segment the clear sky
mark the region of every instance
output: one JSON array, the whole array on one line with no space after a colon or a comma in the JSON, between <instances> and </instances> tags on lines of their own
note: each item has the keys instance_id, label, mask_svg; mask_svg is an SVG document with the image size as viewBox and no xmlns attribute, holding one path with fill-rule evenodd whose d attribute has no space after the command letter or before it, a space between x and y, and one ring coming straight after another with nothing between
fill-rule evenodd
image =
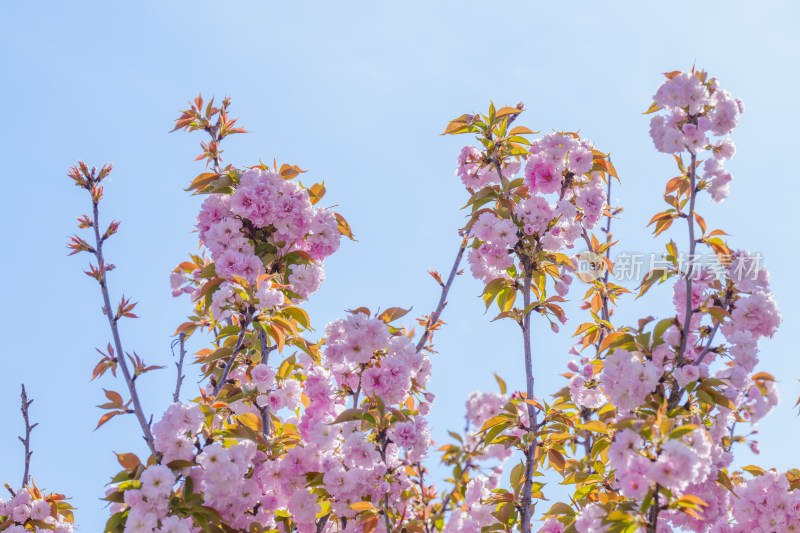
<instances>
[{"instance_id":1,"label":"clear sky","mask_svg":"<svg viewBox=\"0 0 800 533\"><path fill-rule=\"evenodd\" d=\"M94 432L104 388L123 389L109 378L88 382L100 348L110 340L96 284L81 273L89 256L67 257L65 243L89 202L64 174L80 158L92 165L115 163L102 213L123 223L108 247L108 258L119 267L109 277L114 300L123 293L138 302L140 319L123 324L123 344L152 364L171 365L170 336L189 310L188 300L171 299L167 273L198 246L192 230L200 200L182 190L203 167L195 162L200 134L168 133L179 111L194 95L233 97L232 112L251 133L226 140L224 159L239 166L275 159L309 169L307 182L326 180L327 202L347 217L359 242L347 242L326 264L328 281L308 306L319 332L348 307L414 306L414 314L430 313L439 294L426 269L448 270L456 250L466 194L454 172L457 153L468 137L438 137L450 118L524 100L528 110L518 121L535 130L577 130L611 155L623 181L611 198L626 209L613 229L623 251L659 252L668 238L686 243L684 227L653 241L645 224L660 209L663 184L676 173L672 158L653 149L644 112L664 72L699 66L720 79L723 87L744 100L747 108L733 137L739 151L728 166L734 175L730 199L718 206L703 201L699 209L710 226L727 230L731 246L763 253L785 324L773 339L763 343L761 369L776 374L784 402L759 426L760 458L742 452L736 463L791 468L800 431L793 404L800 393L796 335L800 324L796 224L798 183L790 164L796 157L799 4L790 1L556 2L295 2L239 1L3 2L0 17L0 94L5 107L1 138L6 221L0 275L3 283L0 328L2 365L0 479L18 486L22 474L21 421L18 411L20 381L35 399L32 472L37 485L73 496L81 531L100 531L107 514L102 508L103 485L119 469L111 450L144 453L134 417L116 419ZM462 428L465 398L473 389L495 390L492 372L499 372L513 389L523 387L521 343L516 326L483 315L479 283L466 275L458 279L444 317L448 324L437 336L432 389L438 396L432 417L437 442L447 441L445 430ZM576 317L556 336L541 321L536 325L534 346L538 394L549 394L561 387L571 334L582 319ZM170 368L141 378L146 410L158 418L171 400L175 372ZM638 316L666 316L671 310L670 290L655 290L618 317L632 324ZM197 368L188 369L185 397L196 392ZM190 347L195 351L205 346L199 336Z\"/></svg>"}]
</instances>

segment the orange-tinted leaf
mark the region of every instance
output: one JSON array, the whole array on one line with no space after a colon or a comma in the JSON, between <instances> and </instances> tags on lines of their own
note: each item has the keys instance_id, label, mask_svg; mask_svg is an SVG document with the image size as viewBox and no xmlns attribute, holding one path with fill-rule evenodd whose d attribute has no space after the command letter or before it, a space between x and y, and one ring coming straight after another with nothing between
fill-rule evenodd
<instances>
[{"instance_id":1,"label":"orange-tinted leaf","mask_svg":"<svg viewBox=\"0 0 800 533\"><path fill-rule=\"evenodd\" d=\"M755 476L760 476L766 473L765 472L762 468L754 465L750 465L748 466L743 467L743 471L744 470Z\"/></svg>"},{"instance_id":2,"label":"orange-tinted leaf","mask_svg":"<svg viewBox=\"0 0 800 533\"><path fill-rule=\"evenodd\" d=\"M210 172L204 172L197 176L192 182L185 190L188 191L201 188L209 184L218 178L219 176L218 174Z\"/></svg>"},{"instance_id":3,"label":"orange-tinted leaf","mask_svg":"<svg viewBox=\"0 0 800 533\"><path fill-rule=\"evenodd\" d=\"M128 453L118 454L114 452L121 466L127 470L130 470L141 464L140 459L136 455L132 453Z\"/></svg>"},{"instance_id":4,"label":"orange-tinted leaf","mask_svg":"<svg viewBox=\"0 0 800 533\"><path fill-rule=\"evenodd\" d=\"M341 234L349 238L355 242L350 226L344 218L338 213L334 212L337 222L338 229Z\"/></svg>"},{"instance_id":5,"label":"orange-tinted leaf","mask_svg":"<svg viewBox=\"0 0 800 533\"><path fill-rule=\"evenodd\" d=\"M373 533L378 525L379 519L378 515L373 515L368 518L362 523L363 533Z\"/></svg>"},{"instance_id":6,"label":"orange-tinted leaf","mask_svg":"<svg viewBox=\"0 0 800 533\"><path fill-rule=\"evenodd\" d=\"M325 193L326 189L323 184L318 183L311 186L308 190L309 198L312 204L312 205L317 203L321 200Z\"/></svg>"},{"instance_id":7,"label":"orange-tinted leaf","mask_svg":"<svg viewBox=\"0 0 800 533\"><path fill-rule=\"evenodd\" d=\"M123 400L122 396L118 393L114 391L110 391L104 389L105 395L110 401L115 403L116 404L121 405L123 404Z\"/></svg>"},{"instance_id":8,"label":"orange-tinted leaf","mask_svg":"<svg viewBox=\"0 0 800 533\"><path fill-rule=\"evenodd\" d=\"M359 512L368 510L373 509L373 503L366 501L360 501L355 503L354 503L349 506L352 510Z\"/></svg>"},{"instance_id":9,"label":"orange-tinted leaf","mask_svg":"<svg viewBox=\"0 0 800 533\"><path fill-rule=\"evenodd\" d=\"M517 126L508 132L508 135L512 136L519 135L532 134L530 135L537 133L524 126Z\"/></svg>"},{"instance_id":10,"label":"orange-tinted leaf","mask_svg":"<svg viewBox=\"0 0 800 533\"><path fill-rule=\"evenodd\" d=\"M548 450L548 457L550 461L551 465L554 465L556 469L560 471L564 469L566 462L564 457L561 453L556 450L552 448Z\"/></svg>"},{"instance_id":11,"label":"orange-tinted leaf","mask_svg":"<svg viewBox=\"0 0 800 533\"><path fill-rule=\"evenodd\" d=\"M378 318L386 323L389 323L401 317L406 315L411 309L405 309L398 307L392 307L383 311L378 317Z\"/></svg>"},{"instance_id":12,"label":"orange-tinted leaf","mask_svg":"<svg viewBox=\"0 0 800 533\"><path fill-rule=\"evenodd\" d=\"M648 110L641 114L649 114L657 111L661 109L661 107L659 107L655 102L651 104L651 105L648 109Z\"/></svg>"},{"instance_id":13,"label":"orange-tinted leaf","mask_svg":"<svg viewBox=\"0 0 800 533\"><path fill-rule=\"evenodd\" d=\"M221 277L217 277L210 280L204 284L199 293L199 297L203 297L207 293L225 281L225 279Z\"/></svg>"},{"instance_id":14,"label":"orange-tinted leaf","mask_svg":"<svg viewBox=\"0 0 800 533\"><path fill-rule=\"evenodd\" d=\"M468 129L468 125L467 121L469 116L466 114L464 114L450 122L446 128L446 129L441 135L462 133Z\"/></svg>"},{"instance_id":15,"label":"orange-tinted leaf","mask_svg":"<svg viewBox=\"0 0 800 533\"><path fill-rule=\"evenodd\" d=\"M237 416L238 422L255 431L259 433L262 429L262 422L261 418L257 415L253 413L244 413Z\"/></svg>"},{"instance_id":16,"label":"orange-tinted leaf","mask_svg":"<svg viewBox=\"0 0 800 533\"><path fill-rule=\"evenodd\" d=\"M706 224L704 220L700 215L693 211L695 219L699 225L703 233L703 236L706 232Z\"/></svg>"},{"instance_id":17,"label":"orange-tinted leaf","mask_svg":"<svg viewBox=\"0 0 800 533\"><path fill-rule=\"evenodd\" d=\"M99 420L97 425L95 428L95 430L102 426L104 424L112 418L117 415L122 414L125 412L123 411L113 411L103 415Z\"/></svg>"},{"instance_id":18,"label":"orange-tinted leaf","mask_svg":"<svg viewBox=\"0 0 800 533\"><path fill-rule=\"evenodd\" d=\"M281 167L279 172L284 179L289 179L294 177L302 173L307 172L303 170L298 167L299 166L293 165L283 164Z\"/></svg>"}]
</instances>

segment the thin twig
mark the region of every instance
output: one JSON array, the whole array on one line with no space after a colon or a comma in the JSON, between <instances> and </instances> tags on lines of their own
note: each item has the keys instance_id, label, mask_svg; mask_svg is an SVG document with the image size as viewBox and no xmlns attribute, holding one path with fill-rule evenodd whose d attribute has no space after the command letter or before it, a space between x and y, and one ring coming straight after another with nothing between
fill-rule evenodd
<instances>
[{"instance_id":1,"label":"thin twig","mask_svg":"<svg viewBox=\"0 0 800 533\"><path fill-rule=\"evenodd\" d=\"M270 410L270 404L267 402L265 406L257 406L261 415L262 423L262 432L268 441L271 439L272 425ZM260 343L262 356L261 363L267 365L269 355L276 346L271 347L267 346L267 335L263 328L259 327L257 329Z\"/></svg>"},{"instance_id":2,"label":"thin twig","mask_svg":"<svg viewBox=\"0 0 800 533\"><path fill-rule=\"evenodd\" d=\"M605 230L607 244L609 245L605 254L610 263L610 255L612 236L610 231L611 227L612 216L610 203L612 180L610 175L608 175L607 192L607 204L609 209L609 213ZM609 308L608 306L609 300L607 292L607 287L609 280L610 270L606 268L603 279L604 284L606 288L601 296L602 300L602 319L609 322L610 316ZM609 156L609 164L611 164L611 159ZM599 335L603 335L602 329Z\"/></svg>"},{"instance_id":3,"label":"thin twig","mask_svg":"<svg viewBox=\"0 0 800 533\"><path fill-rule=\"evenodd\" d=\"M250 314L246 314L241 321L241 329L237 339L237 342L229 359L225 366L222 374L214 389L214 396L216 397L221 389L224 385L228 375L237 356L243 344L246 330L251 318Z\"/></svg>"},{"instance_id":4,"label":"thin twig","mask_svg":"<svg viewBox=\"0 0 800 533\"><path fill-rule=\"evenodd\" d=\"M34 401L28 399L24 384L21 385L21 410L25 425L25 436L24 440L21 436L18 437L24 446L24 472L21 487L25 487L28 483L29 477L30 459L33 452L30 449L30 436L32 431L39 423L30 424L29 413L29 407Z\"/></svg>"},{"instance_id":5,"label":"thin twig","mask_svg":"<svg viewBox=\"0 0 800 533\"><path fill-rule=\"evenodd\" d=\"M362 374L360 374L359 375L359 382L356 390L353 397L353 409L354 409L358 408L359 396L360 396L361 388L361 380ZM362 373L363 373L363 366L362 368Z\"/></svg>"},{"instance_id":6,"label":"thin twig","mask_svg":"<svg viewBox=\"0 0 800 533\"><path fill-rule=\"evenodd\" d=\"M432 517L431 522L435 524L438 519L443 519L454 496L461 486L461 478L455 480L452 490L447 495L442 502L440 510ZM468 456L463 466L462 472L468 474L472 466L472 458Z\"/></svg>"},{"instance_id":7,"label":"thin twig","mask_svg":"<svg viewBox=\"0 0 800 533\"><path fill-rule=\"evenodd\" d=\"M178 340L180 348L179 361L176 363L177 371L176 389L173 395L173 400L176 404L179 401L181 385L184 378L182 371L183 364L186 352L185 349L186 332L181 332Z\"/></svg>"},{"instance_id":8,"label":"thin twig","mask_svg":"<svg viewBox=\"0 0 800 533\"><path fill-rule=\"evenodd\" d=\"M100 273L98 278L104 303L104 311L108 320L117 353L116 359L121 369L134 406L134 411L143 431L144 437L152 453L156 453L154 442L150 427L144 414L134 381L126 362L117 325L117 319L113 313L110 299L104 258L102 248L104 240L100 235L99 206L99 198L93 194L93 225L96 243L94 254L98 262L98 269ZM97 182L93 178L89 183L93 186L86 189L91 192ZM94 168L91 174L94 178Z\"/></svg>"},{"instance_id":9,"label":"thin twig","mask_svg":"<svg viewBox=\"0 0 800 533\"><path fill-rule=\"evenodd\" d=\"M695 364L697 365L701 364L706 355L711 351L712 347L712 343L715 335L721 323L717 322L714 326L710 334L707 346L705 348L697 360Z\"/></svg>"},{"instance_id":10,"label":"thin twig","mask_svg":"<svg viewBox=\"0 0 800 533\"><path fill-rule=\"evenodd\" d=\"M459 269L462 258L467 245L467 237L464 237L461 243L452 268L446 282L442 287L441 295L437 307L430 317L429 323L416 346L416 352L420 352L425 346L430 336L432 330L436 325L443 310L447 303L447 296Z\"/></svg>"}]
</instances>

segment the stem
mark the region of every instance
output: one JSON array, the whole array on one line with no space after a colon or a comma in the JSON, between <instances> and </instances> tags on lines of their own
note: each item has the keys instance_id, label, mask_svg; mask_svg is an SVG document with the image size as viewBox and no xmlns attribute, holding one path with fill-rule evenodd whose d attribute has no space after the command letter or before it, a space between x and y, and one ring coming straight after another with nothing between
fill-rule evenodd
<instances>
[{"instance_id":1,"label":"stem","mask_svg":"<svg viewBox=\"0 0 800 533\"><path fill-rule=\"evenodd\" d=\"M179 357L179 361L176 365L177 369L177 378L176 387L175 391L173 395L173 400L176 404L179 400L181 386L184 378L182 371L183 364L186 352L185 351L185 344L186 334L182 331L179 336L180 353Z\"/></svg>"},{"instance_id":2,"label":"stem","mask_svg":"<svg viewBox=\"0 0 800 533\"><path fill-rule=\"evenodd\" d=\"M230 358L224 367L223 372L213 391L215 398L224 385L228 375L237 356L243 344L246 330L251 318L249 314L245 314L241 323L241 329L237 339L237 341Z\"/></svg>"},{"instance_id":3,"label":"stem","mask_svg":"<svg viewBox=\"0 0 800 533\"><path fill-rule=\"evenodd\" d=\"M440 510L432 517L431 522L434 524L439 519L444 517L450 504L453 499L454 495L459 489L461 485L461 477L457 480L454 480L453 488L443 500ZM462 474L468 474L472 466L472 458L468 456L465 462L462 470Z\"/></svg>"},{"instance_id":4,"label":"stem","mask_svg":"<svg viewBox=\"0 0 800 533\"><path fill-rule=\"evenodd\" d=\"M647 533L656 533L657 529L658 516L660 512L659 494L660 490L660 485L656 483L655 493L653 498L653 502L652 506L650 510L650 516L648 522L647 529Z\"/></svg>"},{"instance_id":5,"label":"stem","mask_svg":"<svg viewBox=\"0 0 800 533\"><path fill-rule=\"evenodd\" d=\"M257 406L261 414L262 422L262 432L268 441L271 439L272 425L269 402L263 407ZM258 333L262 355L261 363L267 365L269 355L272 350L271 348L267 346L267 338L266 333L263 328L258 327Z\"/></svg>"},{"instance_id":6,"label":"stem","mask_svg":"<svg viewBox=\"0 0 800 533\"><path fill-rule=\"evenodd\" d=\"M144 437L152 453L157 454L149 424L144 414L134 381L126 362L117 325L117 321L112 310L102 249L103 243L99 228L99 200L93 200L93 225L96 241L95 254L100 272L100 277L99 281L104 302L104 311L108 320L117 353L116 359L121 369L133 403L136 416L143 431Z\"/></svg>"},{"instance_id":7,"label":"stem","mask_svg":"<svg viewBox=\"0 0 800 533\"><path fill-rule=\"evenodd\" d=\"M609 211L609 215L606 222L607 222L605 230L606 236L606 241L609 245L609 246L606 250L606 258L610 260L610 245L612 239L611 233L610 233L612 217ZM608 304L609 299L606 291L601 296L603 301L602 310L602 319L609 322L610 314ZM608 175L607 192L607 203L610 211L611 207L610 203L612 179L610 175ZM603 281L606 286L608 285L610 272L607 268L604 274ZM609 163L611 163L611 159L609 157ZM600 335L603 335L602 330Z\"/></svg>"},{"instance_id":8,"label":"stem","mask_svg":"<svg viewBox=\"0 0 800 533\"><path fill-rule=\"evenodd\" d=\"M683 335L679 351L676 358L678 363L682 362L683 356L685 352L687 344L693 310L691 298L692 280L691 263L694 257L696 247L696 243L694 235L694 209L696 194L695 186L696 176L696 156L692 151L691 156L691 166L689 175L690 181L690 189L689 212L687 219L689 232L689 254L690 268L686 278L686 300L685 317L683 329Z\"/></svg>"},{"instance_id":9,"label":"stem","mask_svg":"<svg viewBox=\"0 0 800 533\"><path fill-rule=\"evenodd\" d=\"M353 407L354 409L358 408L358 403L361 390L361 374L359 374L359 382L353 398ZM363 367L362 369L362 374L363 372Z\"/></svg>"},{"instance_id":10,"label":"stem","mask_svg":"<svg viewBox=\"0 0 800 533\"><path fill-rule=\"evenodd\" d=\"M422 336L415 347L418 354L425 346L431 334L432 328L435 327L443 310L447 303L446 299L450 289L458 272L463 255L467 245L467 238L463 237L457 254L446 283L442 287L441 295L437 307L430 317L429 324L426 328Z\"/></svg>"},{"instance_id":11,"label":"stem","mask_svg":"<svg viewBox=\"0 0 800 533\"><path fill-rule=\"evenodd\" d=\"M502 170L499 160L495 160L495 167L498 175L503 198L507 201L510 201L510 191L503 191L504 187L504 182ZM511 219L515 226L519 227L519 221L513 209L509 209ZM522 235L518 231L518 235Z\"/></svg>"},{"instance_id":12,"label":"stem","mask_svg":"<svg viewBox=\"0 0 800 533\"><path fill-rule=\"evenodd\" d=\"M330 516L330 514L326 514L317 521L316 526L316 533L321 533L324 529L327 522Z\"/></svg>"},{"instance_id":13,"label":"stem","mask_svg":"<svg viewBox=\"0 0 800 533\"><path fill-rule=\"evenodd\" d=\"M537 425L537 416L534 406L526 402L529 419L530 429L529 434L531 441L525 453L526 457L524 481L521 503L521 533L531 533L531 506L534 463L537 444L534 429ZM523 317L522 326L525 362L526 388L527 398L532 401L534 397L534 378L532 370L531 329L531 311L527 311ZM532 266L526 263L524 273L524 285L523 289L524 309L528 309L531 298Z\"/></svg>"},{"instance_id":14,"label":"stem","mask_svg":"<svg viewBox=\"0 0 800 533\"><path fill-rule=\"evenodd\" d=\"M379 445L378 449L380 456L387 470L387 473L391 473L393 469L390 468L386 461L386 449L389 443L389 441L386 435L385 429L379 431L378 440ZM392 523L389 516L389 511L388 492L381 499L381 514L383 514L387 533L393 532Z\"/></svg>"},{"instance_id":15,"label":"stem","mask_svg":"<svg viewBox=\"0 0 800 533\"><path fill-rule=\"evenodd\" d=\"M695 252L696 244L694 233L694 209L696 194L696 154L691 151L691 166L689 174L690 182L689 212L687 218L689 233L689 270L686 277L686 301L685 316L682 333L681 343L675 358L675 367L678 368L683 362L685 352L687 347L691 324L691 320L694 310L692 304L692 276L691 267ZM668 408L672 409L676 407L684 390L675 381L668 402Z\"/></svg>"},{"instance_id":16,"label":"stem","mask_svg":"<svg viewBox=\"0 0 800 533\"><path fill-rule=\"evenodd\" d=\"M382 513L384 516L385 523L385 527L387 532L392 532L393 530L389 515L388 508L388 495L384 495L383 500L383 506Z\"/></svg>"},{"instance_id":17,"label":"stem","mask_svg":"<svg viewBox=\"0 0 800 533\"><path fill-rule=\"evenodd\" d=\"M712 343L715 335L721 323L717 322L714 326L710 334L707 346L705 348L698 359L695 364L698 365L702 362L705 357L710 351L712 347Z\"/></svg>"},{"instance_id":18,"label":"stem","mask_svg":"<svg viewBox=\"0 0 800 533\"><path fill-rule=\"evenodd\" d=\"M24 440L21 436L18 437L24 446L24 472L21 487L25 487L28 483L29 479L29 475L30 459L33 452L30 449L30 436L32 431L39 423L30 424L29 413L29 407L33 402L33 400L28 400L24 384L21 385L21 410L25 425L25 436Z\"/></svg>"}]
</instances>

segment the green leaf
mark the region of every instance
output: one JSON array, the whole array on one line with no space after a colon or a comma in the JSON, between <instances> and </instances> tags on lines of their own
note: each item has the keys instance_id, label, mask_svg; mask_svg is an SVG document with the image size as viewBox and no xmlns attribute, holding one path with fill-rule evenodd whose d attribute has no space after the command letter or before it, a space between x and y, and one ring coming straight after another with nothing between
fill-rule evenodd
<instances>
[{"instance_id":1,"label":"green leaf","mask_svg":"<svg viewBox=\"0 0 800 533\"><path fill-rule=\"evenodd\" d=\"M645 294L653 284L657 281L660 283L664 281L668 278L668 271L663 268L657 268L647 273L640 287L640 291L637 297L638 298Z\"/></svg>"},{"instance_id":2,"label":"green leaf","mask_svg":"<svg viewBox=\"0 0 800 533\"><path fill-rule=\"evenodd\" d=\"M339 414L338 417L330 424L332 425L350 421L359 420L363 419L364 414L361 409L351 408L353 409L348 409Z\"/></svg>"},{"instance_id":3,"label":"green leaf","mask_svg":"<svg viewBox=\"0 0 800 533\"><path fill-rule=\"evenodd\" d=\"M499 385L501 394L505 395L507 388L505 381L496 373L495 372L494 376Z\"/></svg>"},{"instance_id":4,"label":"green leaf","mask_svg":"<svg viewBox=\"0 0 800 533\"><path fill-rule=\"evenodd\" d=\"M510 474L510 483L515 495L519 494L522 483L524 476L525 464L521 461L516 465L515 465Z\"/></svg>"},{"instance_id":5,"label":"green leaf","mask_svg":"<svg viewBox=\"0 0 800 533\"><path fill-rule=\"evenodd\" d=\"M598 420L593 420L583 424L578 424L576 427L587 430L600 433L607 434L609 430L607 426L602 422Z\"/></svg>"},{"instance_id":6,"label":"green leaf","mask_svg":"<svg viewBox=\"0 0 800 533\"><path fill-rule=\"evenodd\" d=\"M561 516L566 515L571 516L575 516L576 512L572 507L565 503L561 502L557 502L544 514L547 516Z\"/></svg>"}]
</instances>

